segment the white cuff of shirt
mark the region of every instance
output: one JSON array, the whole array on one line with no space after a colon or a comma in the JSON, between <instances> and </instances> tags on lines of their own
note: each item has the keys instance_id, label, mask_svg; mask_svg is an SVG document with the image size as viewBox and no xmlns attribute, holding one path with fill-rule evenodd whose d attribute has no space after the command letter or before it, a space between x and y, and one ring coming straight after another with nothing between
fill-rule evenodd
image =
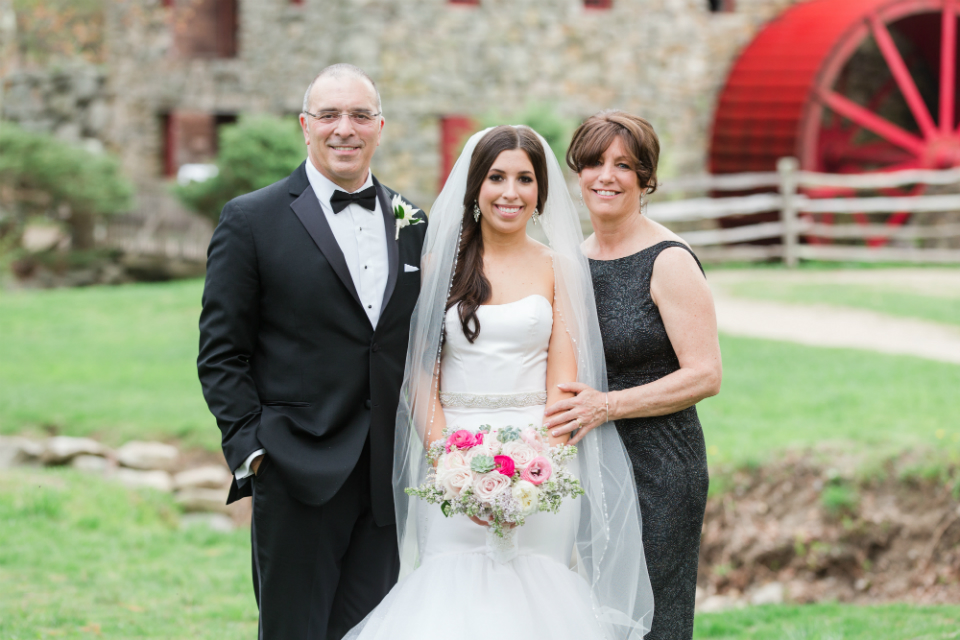
<instances>
[{"instance_id":1,"label":"white cuff of shirt","mask_svg":"<svg viewBox=\"0 0 960 640\"><path fill-rule=\"evenodd\" d=\"M259 456L265 454L265 449L258 449L247 457L244 463L239 468L235 470L234 475L238 481L253 475L253 471L251 469L251 464L254 459Z\"/></svg>"}]
</instances>

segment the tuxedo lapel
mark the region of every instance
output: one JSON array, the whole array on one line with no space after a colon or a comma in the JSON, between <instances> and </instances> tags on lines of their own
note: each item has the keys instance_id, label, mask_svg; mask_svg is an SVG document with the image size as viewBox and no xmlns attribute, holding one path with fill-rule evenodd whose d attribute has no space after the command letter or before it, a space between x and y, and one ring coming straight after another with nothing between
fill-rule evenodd
<instances>
[{"instance_id":1,"label":"tuxedo lapel","mask_svg":"<svg viewBox=\"0 0 960 640\"><path fill-rule=\"evenodd\" d=\"M328 223L313 189L306 180L305 171L301 166L306 184L299 196L290 206L293 210L303 225L332 268L358 305L362 305L355 287L343 254ZM297 194L291 189L292 195Z\"/></svg>"},{"instance_id":2,"label":"tuxedo lapel","mask_svg":"<svg viewBox=\"0 0 960 640\"><path fill-rule=\"evenodd\" d=\"M399 266L399 259L398 242L396 230L396 221L386 191L374 176L373 181L376 188L383 217L386 235L388 266L388 276L380 312L382 316L395 288L398 276Z\"/></svg>"}]
</instances>

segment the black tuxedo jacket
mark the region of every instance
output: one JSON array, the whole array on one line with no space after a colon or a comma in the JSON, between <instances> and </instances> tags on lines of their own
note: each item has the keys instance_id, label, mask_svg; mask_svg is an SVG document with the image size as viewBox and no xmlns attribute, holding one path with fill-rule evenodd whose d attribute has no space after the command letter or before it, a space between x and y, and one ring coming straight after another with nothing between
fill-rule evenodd
<instances>
[{"instance_id":1,"label":"black tuxedo jacket","mask_svg":"<svg viewBox=\"0 0 960 640\"><path fill-rule=\"evenodd\" d=\"M374 518L380 527L393 522L392 475L395 420L406 355L410 317L419 293L420 272L404 270L403 264L418 266L427 223L404 227L397 240L390 202L394 192L374 180L386 230L389 271L380 318L375 330L364 312L344 258L301 164L290 176L263 189L231 200L224 208L209 247L200 329L198 369L204 396L221 429L223 452L230 469L237 469L256 449L264 448L289 494L304 503L321 505L334 496L355 465L370 433L371 491ZM227 503L250 494L250 482L233 483Z\"/></svg>"}]
</instances>

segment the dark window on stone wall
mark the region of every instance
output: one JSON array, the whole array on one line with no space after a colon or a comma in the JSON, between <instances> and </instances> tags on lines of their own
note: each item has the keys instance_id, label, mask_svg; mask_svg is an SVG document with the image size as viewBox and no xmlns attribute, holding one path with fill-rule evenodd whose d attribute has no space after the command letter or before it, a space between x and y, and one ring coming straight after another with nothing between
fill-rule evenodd
<instances>
[{"instance_id":1,"label":"dark window on stone wall","mask_svg":"<svg viewBox=\"0 0 960 640\"><path fill-rule=\"evenodd\" d=\"M172 177L176 175L180 167L185 164L206 164L215 162L218 149L218 131L223 125L235 123L237 119L236 114L214 114L186 110L170 112L161 116L163 135L163 172L165 176Z\"/></svg>"},{"instance_id":2,"label":"dark window on stone wall","mask_svg":"<svg viewBox=\"0 0 960 640\"><path fill-rule=\"evenodd\" d=\"M612 8L613 0L584 0L583 4L585 8L596 9L608 9Z\"/></svg>"},{"instance_id":3,"label":"dark window on stone wall","mask_svg":"<svg viewBox=\"0 0 960 640\"><path fill-rule=\"evenodd\" d=\"M708 7L710 12L732 12L735 8L735 0L708 0Z\"/></svg>"},{"instance_id":4,"label":"dark window on stone wall","mask_svg":"<svg viewBox=\"0 0 960 640\"><path fill-rule=\"evenodd\" d=\"M440 143L441 161L441 170L438 190L442 188L458 157L467 138L478 129L476 123L468 117L455 115L441 117L441 139Z\"/></svg>"},{"instance_id":5,"label":"dark window on stone wall","mask_svg":"<svg viewBox=\"0 0 960 640\"><path fill-rule=\"evenodd\" d=\"M228 58L237 56L238 0L174 0L174 15L173 22L175 51L180 58Z\"/></svg>"}]
</instances>

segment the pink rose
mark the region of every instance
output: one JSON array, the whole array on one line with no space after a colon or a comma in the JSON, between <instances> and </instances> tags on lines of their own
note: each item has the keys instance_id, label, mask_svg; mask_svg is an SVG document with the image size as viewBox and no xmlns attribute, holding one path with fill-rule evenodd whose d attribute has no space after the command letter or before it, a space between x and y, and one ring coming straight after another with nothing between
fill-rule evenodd
<instances>
[{"instance_id":1,"label":"pink rose","mask_svg":"<svg viewBox=\"0 0 960 640\"><path fill-rule=\"evenodd\" d=\"M494 471L475 477L473 485L475 495L485 504L491 504L494 498L510 488L511 483L510 479L500 473Z\"/></svg>"},{"instance_id":2,"label":"pink rose","mask_svg":"<svg viewBox=\"0 0 960 640\"><path fill-rule=\"evenodd\" d=\"M503 447L502 454L510 456L518 466L523 467L530 463L538 454L537 450L522 442L516 441L506 443Z\"/></svg>"},{"instance_id":3,"label":"pink rose","mask_svg":"<svg viewBox=\"0 0 960 640\"><path fill-rule=\"evenodd\" d=\"M456 431L448 437L446 445L446 451L449 452L454 449L468 449L472 447L477 443L473 433L462 429Z\"/></svg>"},{"instance_id":4,"label":"pink rose","mask_svg":"<svg viewBox=\"0 0 960 640\"><path fill-rule=\"evenodd\" d=\"M521 474L521 478L537 486L548 480L552 473L552 466L548 459L541 456L537 456L524 468Z\"/></svg>"},{"instance_id":5,"label":"pink rose","mask_svg":"<svg viewBox=\"0 0 960 640\"><path fill-rule=\"evenodd\" d=\"M521 432L521 441L537 451L542 451L544 448L544 444L540 434L534 427L528 427Z\"/></svg>"},{"instance_id":6,"label":"pink rose","mask_svg":"<svg viewBox=\"0 0 960 640\"><path fill-rule=\"evenodd\" d=\"M515 472L515 462L511 457L504 455L494 456L494 462L496 466L495 470L507 477L512 477Z\"/></svg>"},{"instance_id":7,"label":"pink rose","mask_svg":"<svg viewBox=\"0 0 960 640\"><path fill-rule=\"evenodd\" d=\"M478 445L483 444L484 440L484 433L482 432L478 432L475 436L475 445Z\"/></svg>"}]
</instances>

